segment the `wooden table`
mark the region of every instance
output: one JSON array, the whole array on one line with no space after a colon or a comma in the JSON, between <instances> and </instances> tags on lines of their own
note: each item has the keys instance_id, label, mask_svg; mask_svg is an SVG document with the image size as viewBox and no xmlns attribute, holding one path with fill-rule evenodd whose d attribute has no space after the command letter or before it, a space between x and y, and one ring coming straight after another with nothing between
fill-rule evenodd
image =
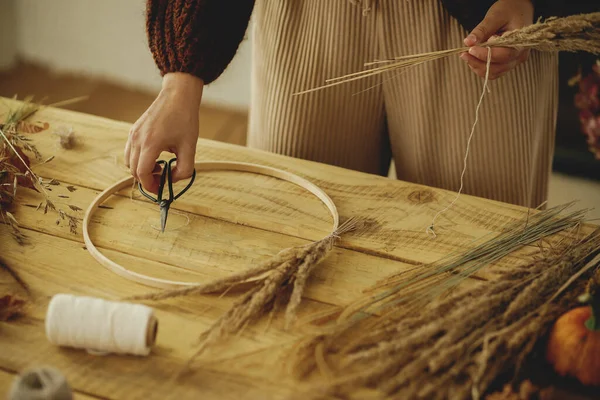
<instances>
[{"instance_id":1,"label":"wooden table","mask_svg":"<svg viewBox=\"0 0 600 400\"><path fill-rule=\"evenodd\" d=\"M368 230L344 236L330 257L314 271L299 313L299 323L290 332L283 329L282 319L276 318L267 329L264 320L250 326L237 338L232 338L202 358L191 376L178 383L168 381L195 351L194 340L217 318L225 312L239 294L189 297L153 303L159 322L157 343L150 357L94 356L82 351L54 347L45 338L44 320L49 298L60 292L114 299L153 290L119 277L98 264L85 249L80 226L75 235L55 213L35 209L43 198L31 190L21 190L13 212L29 238L29 245L19 246L11 237L7 228L0 225L0 258L20 273L33 291L25 317L0 324L0 393L5 393L16 373L30 366L51 365L62 371L80 398L149 399L193 399L283 398L293 392L296 384L281 371L290 344L322 323L318 316L345 305L360 297L363 290L385 277L469 246L470 241L525 215L523 208L466 196L439 219L436 240L424 233L434 215L452 200L454 193L216 142L200 140L196 160L233 160L267 165L295 172L323 188L335 201L343 218L358 216L370 219ZM136 194L132 200L128 191L110 199L95 217L91 231L93 241L109 257L127 267L153 276L177 280L202 281L240 270L283 249L322 237L329 230L331 222L325 207L309 194L291 184L266 177L234 172L200 173L193 188L173 205L187 214L171 212L168 232L158 234L158 208ZM51 199L69 212L69 204L85 210L100 191L129 173L123 166L123 150L130 124L48 107L32 119L50 123L50 129L31 136L45 157L55 156L53 161L33 168L41 177L57 179L61 185L52 186ZM52 132L61 126L72 127L82 143L74 150L62 150ZM0 273L0 294L18 289L7 273ZM5 98L0 104L0 121L17 102ZM490 279L494 271L486 271L473 279ZM501 265L508 268L517 258L508 257Z\"/></svg>"}]
</instances>

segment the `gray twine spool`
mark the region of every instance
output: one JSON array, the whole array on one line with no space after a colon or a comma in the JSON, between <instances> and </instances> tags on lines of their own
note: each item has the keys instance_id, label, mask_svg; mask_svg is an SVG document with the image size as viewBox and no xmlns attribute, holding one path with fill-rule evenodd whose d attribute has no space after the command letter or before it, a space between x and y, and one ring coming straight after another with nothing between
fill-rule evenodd
<instances>
[{"instance_id":1,"label":"gray twine spool","mask_svg":"<svg viewBox=\"0 0 600 400\"><path fill-rule=\"evenodd\" d=\"M7 400L73 400L72 392L64 376L57 369L50 367L40 367L25 371L14 380Z\"/></svg>"}]
</instances>

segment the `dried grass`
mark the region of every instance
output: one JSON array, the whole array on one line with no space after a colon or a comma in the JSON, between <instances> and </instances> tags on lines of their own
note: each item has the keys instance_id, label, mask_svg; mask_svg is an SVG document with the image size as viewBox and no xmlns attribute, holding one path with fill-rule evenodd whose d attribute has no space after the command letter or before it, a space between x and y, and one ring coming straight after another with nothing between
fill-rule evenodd
<instances>
[{"instance_id":1,"label":"dried grass","mask_svg":"<svg viewBox=\"0 0 600 400\"><path fill-rule=\"evenodd\" d=\"M16 199L18 187L23 187L35 190L44 195L44 200L37 209L43 208L45 214L50 210L57 213L57 226L62 221L66 222L71 232L76 233L80 218L72 215L57 207L51 200L48 192L53 190L49 187L61 184L57 180L52 180L45 182L32 171L29 154L42 163L51 162L53 156L42 162L42 155L27 135L39 133L49 128L48 123L38 124L27 121L43 106L32 102L32 97L25 99L19 107L9 111L4 123L0 124L0 216L5 225L10 227L13 239L20 244L25 244L28 238L20 228L16 218L10 211L10 207ZM78 98L52 104L49 106L63 106L80 101L85 98ZM68 206L73 210L73 206Z\"/></svg>"},{"instance_id":2,"label":"dried grass","mask_svg":"<svg viewBox=\"0 0 600 400\"><path fill-rule=\"evenodd\" d=\"M527 400L550 399L573 398L571 394L552 387L544 389L537 387L529 380L525 380L519 385L518 392L513 389L512 385L508 384L504 386L502 392L496 392L486 396L486 400Z\"/></svg>"},{"instance_id":3,"label":"dried grass","mask_svg":"<svg viewBox=\"0 0 600 400\"><path fill-rule=\"evenodd\" d=\"M379 313L396 306L414 306L426 304L434 298L447 293L455 288L466 279L482 269L499 261L521 248L558 233L563 233L552 240L565 240L573 235L572 230L578 227L585 217L587 210L567 211L575 202L564 204L528 215L522 220L518 220L506 226L500 234L491 234L476 240L473 248L465 252L456 251L431 264L423 265L410 276L405 274L393 275L371 289L379 292L361 299L346 309L340 316L340 320L356 318L358 314L365 316L375 312Z\"/></svg>"},{"instance_id":4,"label":"dried grass","mask_svg":"<svg viewBox=\"0 0 600 400\"><path fill-rule=\"evenodd\" d=\"M446 297L440 296L434 285L418 291L418 295L427 299L427 305L416 302L393 308L380 307L381 317L370 317L363 312L359 318L346 319L326 332L308 339L299 345L291 366L297 377L303 379L324 368L322 378L306 397L335 396L352 399L357 389L371 389L386 397L420 399L457 399L480 398L499 377L512 371L517 377L520 367L532 353L537 339L544 335L558 316L576 303L579 290L564 290L571 284L583 289L582 281L574 278L585 277L600 261L600 227L584 237L580 232L571 232L555 240L551 250L541 250L538 257L524 265L501 272L498 278L490 282L480 282L474 288L454 292ZM536 226L542 223L534 218L528 223ZM550 230L540 232L543 238ZM522 228L514 232L524 233Z\"/></svg>"},{"instance_id":5,"label":"dried grass","mask_svg":"<svg viewBox=\"0 0 600 400\"><path fill-rule=\"evenodd\" d=\"M286 301L285 322L287 328L291 328L295 320L297 311L309 277L312 270L330 254L336 240L340 235L356 228L360 225L356 219L350 219L341 225L336 231L323 239L304 246L289 248L282 251L270 259L258 265L241 272L205 284L178 289L162 291L139 296L127 297L125 301L157 300L190 295L223 292L234 286L249 283L253 285L241 298L200 337L200 347L190 362L203 353L206 349L229 336L240 332L244 327L273 310L283 306Z\"/></svg>"},{"instance_id":6,"label":"dried grass","mask_svg":"<svg viewBox=\"0 0 600 400\"><path fill-rule=\"evenodd\" d=\"M538 22L523 28L511 31L480 45L484 47L500 47L525 48L548 52L566 51L571 52L582 51L600 55L600 12L593 13L574 15L562 18L550 18L542 22ZM379 60L365 64L370 69L326 80L326 85L296 93L296 95L305 94L353 81L388 72L400 72L434 60L457 55L468 50L466 47L457 48L399 57L389 60Z\"/></svg>"}]
</instances>

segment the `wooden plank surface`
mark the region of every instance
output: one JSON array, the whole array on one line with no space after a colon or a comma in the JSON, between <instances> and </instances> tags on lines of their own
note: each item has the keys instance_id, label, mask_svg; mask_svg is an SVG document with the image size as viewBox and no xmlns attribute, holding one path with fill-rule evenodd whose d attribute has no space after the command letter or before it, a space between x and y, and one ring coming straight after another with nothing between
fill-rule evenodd
<instances>
[{"instance_id":1,"label":"wooden plank surface","mask_svg":"<svg viewBox=\"0 0 600 400\"><path fill-rule=\"evenodd\" d=\"M524 208L463 195L458 204L439 217L437 228L438 237L434 239L424 233L435 215L454 198L454 193L301 160L297 160L218 142L200 140L196 160L225 160L251 162L293 171L325 189L335 202L342 217L360 216L371 220L372 226L358 235L347 236L343 246L373 252L379 255L414 263L433 261L449 252L468 245L472 240L490 232L498 231L508 222L525 216ZM314 215L306 214L307 207L299 207L307 195L286 183L274 187L267 197L252 187L262 179L254 176L251 186L243 173L210 173L198 178L199 182L174 206L180 208L191 203L205 216L222 219L227 219L280 233L288 233L304 226L314 227L317 222ZM66 125L72 127L81 139L82 145L76 151L57 148L56 138L49 134L40 134L34 139L45 152L56 156L53 162L39 166L35 171L40 175L98 190L103 189L129 173L123 165L123 150L130 125L74 112L47 109L35 117L55 127ZM323 235L322 229L296 233L308 239L315 239ZM291 202L293 211L282 219L282 211L291 207L281 205ZM325 209L317 217L326 218ZM269 178L261 181L273 181Z\"/></svg>"},{"instance_id":2,"label":"wooden plank surface","mask_svg":"<svg viewBox=\"0 0 600 400\"><path fill-rule=\"evenodd\" d=\"M33 297L25 317L1 325L0 336L3 350L0 354L0 365L4 370L17 372L34 365L49 364L61 370L74 388L105 398L136 398L147 395L151 398L186 398L201 393L208 398L222 398L225 389L231 391L231 398L240 398L246 392L251 380L255 396L264 391L266 398L278 398L286 389L285 380L278 379L267 369L247 368L246 364L260 363L273 370L277 361L268 357L279 355L279 347L290 343L311 329L310 316L331 308L331 306L308 301L304 303L299 316L301 327L293 332L284 332L279 321L274 321L267 331L264 323L249 327L243 335L221 347L207 362L182 384L166 385L171 373L178 370L193 353L195 339L219 316L230 306L236 296L206 296L172 300L154 304L159 324L159 333L152 357L141 358L124 356L94 356L78 350L58 349L45 339L44 318L49 297L57 293L68 293L106 298L118 298L147 291L144 287L123 280L96 264L78 242L55 237L33 231L27 232L34 244L24 252L4 231L0 234L5 262L17 269L33 289ZM0 290L5 291L10 282L5 277ZM257 353L262 356L257 361L254 357Z\"/></svg>"},{"instance_id":3,"label":"wooden plank surface","mask_svg":"<svg viewBox=\"0 0 600 400\"><path fill-rule=\"evenodd\" d=\"M126 281L98 264L84 248L80 227L75 235L54 213L36 209L42 197L33 191L21 190L14 213L29 238L29 244L21 247L10 238L8 230L0 226L0 253L4 262L16 269L33 289L25 317L0 325L0 384L0 394L7 386L11 375L33 365L48 364L60 369L75 389L93 397L122 399L250 398L273 399L285 398L299 389L284 371L286 353L296 340L324 323L322 316L356 300L366 288L391 275L437 259L453 251L468 248L476 238L499 231L507 223L523 216L526 212L518 207L465 196L439 220L438 235L434 240L424 232L434 215L452 200L453 193L216 142L200 140L197 153L197 160L228 160L252 162L292 171L319 185L333 198L343 219L358 216L370 221L365 231L346 235L324 263L315 269L299 312L299 322L292 330L284 331L282 321L276 317L271 325L262 320L202 359L199 366L181 381L173 382L172 376L194 352L196 337L229 308L239 293L222 296L198 296L153 303L160 323L157 345L150 357L93 356L81 351L57 348L49 344L44 335L44 318L49 299L56 293L70 293L114 299L147 292L148 288ZM158 235L158 208L127 190L107 201L94 217L90 235L102 252L132 270L167 279L202 281L240 270L287 247L305 243L327 235L331 222L326 209L314 198L294 185L271 178L232 172L200 173L193 188L174 204L166 234ZM50 130L30 136L45 156L55 155L54 161L33 168L41 177L58 179L60 185L52 187L51 197L57 205L82 218L83 213L69 210L69 205L85 210L99 192L128 173L122 164L124 145L130 125L65 110L43 109L33 119L50 123ZM73 127L81 143L75 150L60 149L52 131L61 126ZM18 290L7 274L0 274L0 293ZM502 261L497 268L509 268L527 255L527 249ZM0 121L9 108L19 104L9 99L0 104ZM493 272L480 273L479 279L493 278Z\"/></svg>"}]
</instances>

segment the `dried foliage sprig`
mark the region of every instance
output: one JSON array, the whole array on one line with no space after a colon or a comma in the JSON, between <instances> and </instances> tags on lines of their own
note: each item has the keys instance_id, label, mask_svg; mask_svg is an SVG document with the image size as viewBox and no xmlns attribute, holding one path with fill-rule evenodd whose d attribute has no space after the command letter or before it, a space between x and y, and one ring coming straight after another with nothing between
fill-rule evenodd
<instances>
[{"instance_id":1,"label":"dried foliage sprig","mask_svg":"<svg viewBox=\"0 0 600 400\"><path fill-rule=\"evenodd\" d=\"M326 258L332 249L336 240L339 236L360 226L360 221L356 219L350 219L345 222L334 232L323 239L303 246L285 249L273 257L258 265L235 274L200 285L172 290L168 290L126 298L127 301L157 300L190 295L223 292L237 285L252 283L252 287L220 318L205 332L200 336L200 347L194 357L198 356L210 346L232 334L237 333L248 324L266 314L277 304L287 303L285 314L285 323L288 328L294 323L296 313L306 286L308 278L313 269Z\"/></svg>"},{"instance_id":2,"label":"dried foliage sprig","mask_svg":"<svg viewBox=\"0 0 600 400\"><path fill-rule=\"evenodd\" d=\"M575 97L575 105L579 111L579 118L581 125L581 129L587 138L587 144L590 151L594 155L597 160L600 160L600 58L592 67L592 71L582 79L579 75L569 83L573 85L578 82L579 90Z\"/></svg>"},{"instance_id":3,"label":"dried foliage sprig","mask_svg":"<svg viewBox=\"0 0 600 400\"><path fill-rule=\"evenodd\" d=\"M38 191L43 195L45 200L38 208L43 207L45 214L49 210L57 213L57 225L62 220L67 221L71 232L76 234L79 218L68 213L54 205L48 192L52 190L50 186L58 185L59 181L53 180L45 182L32 171L30 158L26 154L32 155L38 160L42 160L42 155L26 134L42 132L50 127L47 123L41 124L32 123L26 120L34 115L42 106L32 102L32 98L28 97L15 109L9 111L4 121L0 126L0 216L3 222L10 227L12 236L18 244L23 244L27 241L27 237L19 227L17 220L9 210L10 206L16 199L18 187L25 187ZM50 106L64 106L82 100L82 97L53 104ZM42 162L50 162L53 157Z\"/></svg>"},{"instance_id":4,"label":"dried foliage sprig","mask_svg":"<svg viewBox=\"0 0 600 400\"><path fill-rule=\"evenodd\" d=\"M582 400L589 400L589 396L581 396L570 391L556 386L540 387L534 384L529 380L525 380L519 383L518 387L514 387L510 384L506 384L502 389L502 391L495 392L490 394L485 397L485 400L539 400L543 399Z\"/></svg>"},{"instance_id":5,"label":"dried foliage sprig","mask_svg":"<svg viewBox=\"0 0 600 400\"><path fill-rule=\"evenodd\" d=\"M575 304L580 291L565 291L567 285L582 283L576 279L597 266L600 260L600 227L588 235L572 234L553 244L552 248L540 251L538 258L523 265L504 271L493 281L480 283L474 287L431 300L428 306L417 308L399 307L388 311L380 317L372 317L344 323L323 334L311 338L298 347L293 367L300 378L316 370L326 370L328 378L316 386L313 397L337 395L350 399L358 389L369 389L383 398L440 399L450 398L457 399L480 398L498 377L504 376L515 366L519 367L532 353L536 340L550 328L556 317ZM529 223L540 224L534 220Z\"/></svg>"},{"instance_id":6,"label":"dried foliage sprig","mask_svg":"<svg viewBox=\"0 0 600 400\"><path fill-rule=\"evenodd\" d=\"M2 217L4 224L10 227L10 232L12 237L18 244L23 245L27 242L28 238L26 234L21 230L17 220L9 211L3 210L0 205L0 217Z\"/></svg>"},{"instance_id":7,"label":"dried foliage sprig","mask_svg":"<svg viewBox=\"0 0 600 400\"><path fill-rule=\"evenodd\" d=\"M507 32L480 45L484 47L499 47L526 48L549 52L565 51L570 52L582 51L600 55L600 12L586 14L581 14L560 18L550 18L542 22L538 22L520 29ZM424 63L460 54L468 50L467 46L457 48L399 57L389 60L380 60L365 64L370 69L326 80L326 85L296 93L297 95L304 94L353 81L388 72L399 72Z\"/></svg>"}]
</instances>

